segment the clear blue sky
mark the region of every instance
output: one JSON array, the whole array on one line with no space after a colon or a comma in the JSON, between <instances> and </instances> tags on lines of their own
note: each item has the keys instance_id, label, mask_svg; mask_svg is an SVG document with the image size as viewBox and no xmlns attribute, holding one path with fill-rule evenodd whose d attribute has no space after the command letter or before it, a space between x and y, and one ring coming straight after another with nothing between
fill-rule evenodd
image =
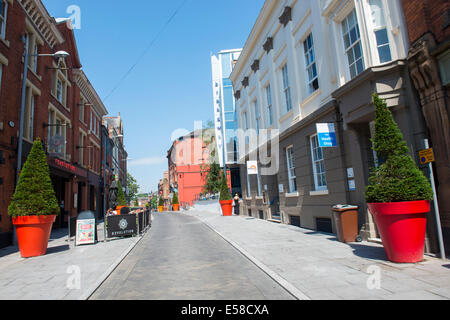
<instances>
[{"instance_id":1,"label":"clear blue sky","mask_svg":"<svg viewBox=\"0 0 450 320\"><path fill-rule=\"evenodd\" d=\"M113 1L101 0L42 0L49 13L56 18L70 17L67 8L76 4L81 10L81 29L75 31L80 58L85 72L105 103L110 115L115 116L120 112L124 120L126 149L131 159L129 171L137 180L142 192L156 191L158 182L167 168L167 152L171 145L171 134L178 129L194 130L194 121L207 121L213 119L212 79L210 55L224 49L243 48L265 0L188 0L136 67L114 92L110 94L130 68L135 64L159 33L169 19L185 0L164 1L148 0Z\"/></svg>"}]
</instances>

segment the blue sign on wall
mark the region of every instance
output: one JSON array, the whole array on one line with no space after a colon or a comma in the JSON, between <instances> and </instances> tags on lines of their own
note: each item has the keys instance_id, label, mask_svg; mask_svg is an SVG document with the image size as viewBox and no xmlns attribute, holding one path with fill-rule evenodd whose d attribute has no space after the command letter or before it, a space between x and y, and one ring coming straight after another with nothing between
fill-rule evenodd
<instances>
[{"instance_id":1,"label":"blue sign on wall","mask_svg":"<svg viewBox=\"0 0 450 320\"><path fill-rule=\"evenodd\" d=\"M334 124L330 123L331 124L317 124L317 131L318 135L319 145L322 148L333 147L337 147L337 138Z\"/></svg>"}]
</instances>

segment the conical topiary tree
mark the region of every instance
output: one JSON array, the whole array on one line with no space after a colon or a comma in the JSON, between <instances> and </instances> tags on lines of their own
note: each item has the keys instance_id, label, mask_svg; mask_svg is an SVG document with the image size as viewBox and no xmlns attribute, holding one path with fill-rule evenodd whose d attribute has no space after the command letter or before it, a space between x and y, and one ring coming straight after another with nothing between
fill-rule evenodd
<instances>
[{"instance_id":1,"label":"conical topiary tree","mask_svg":"<svg viewBox=\"0 0 450 320\"><path fill-rule=\"evenodd\" d=\"M164 199L161 197L159 200L158 206L161 207L165 206L164 205Z\"/></svg>"},{"instance_id":2,"label":"conical topiary tree","mask_svg":"<svg viewBox=\"0 0 450 320\"><path fill-rule=\"evenodd\" d=\"M119 207L123 206L127 206L128 204L122 186L120 182L120 180L118 180L118 194L117 203Z\"/></svg>"},{"instance_id":3,"label":"conical topiary tree","mask_svg":"<svg viewBox=\"0 0 450 320\"><path fill-rule=\"evenodd\" d=\"M230 192L226 178L224 172L221 173L220 188L220 201L227 201L232 200L232 196Z\"/></svg>"},{"instance_id":4,"label":"conical topiary tree","mask_svg":"<svg viewBox=\"0 0 450 320\"><path fill-rule=\"evenodd\" d=\"M374 142L374 149L380 159L384 162L372 172L366 192L366 199L368 203L385 203L429 200L433 200L433 194L430 182L419 169L410 154L406 143L386 103L375 94L373 94L373 99L376 109L376 130Z\"/></svg>"},{"instance_id":5,"label":"conical topiary tree","mask_svg":"<svg viewBox=\"0 0 450 320\"><path fill-rule=\"evenodd\" d=\"M175 192L172 200L172 204L178 205L179 204L178 193Z\"/></svg>"},{"instance_id":6,"label":"conical topiary tree","mask_svg":"<svg viewBox=\"0 0 450 320\"><path fill-rule=\"evenodd\" d=\"M8 208L8 215L14 218L21 216L36 216L59 215L59 207L51 179L50 175L50 171L47 160L41 140L37 139L34 143L31 151L22 169L16 189L11 202Z\"/></svg>"}]
</instances>

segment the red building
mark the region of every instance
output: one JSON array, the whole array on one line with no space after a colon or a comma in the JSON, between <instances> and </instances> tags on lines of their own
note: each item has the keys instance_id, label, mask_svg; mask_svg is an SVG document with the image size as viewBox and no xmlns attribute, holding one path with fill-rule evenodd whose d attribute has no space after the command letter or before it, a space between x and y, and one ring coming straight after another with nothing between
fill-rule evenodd
<instances>
[{"instance_id":1,"label":"red building","mask_svg":"<svg viewBox=\"0 0 450 320\"><path fill-rule=\"evenodd\" d=\"M201 131L195 132L178 139L174 142L171 148L168 152L169 168L169 183L172 191L178 192L180 205L182 207L186 205L192 206L194 201L197 199L199 194L204 193L204 186L206 181L206 177L208 173L208 165L210 161L211 151L210 147L215 145L214 141L205 141ZM230 175L228 175L229 185L231 185Z\"/></svg>"},{"instance_id":2,"label":"red building","mask_svg":"<svg viewBox=\"0 0 450 320\"><path fill-rule=\"evenodd\" d=\"M430 138L430 144L434 151L436 159L435 166L435 174L437 181L437 189L441 220L447 251L450 251L450 99L450 2L443 0L402 0L403 7L411 45L408 60L411 78L417 91Z\"/></svg>"},{"instance_id":3,"label":"red building","mask_svg":"<svg viewBox=\"0 0 450 320\"><path fill-rule=\"evenodd\" d=\"M43 141L48 157L51 175L57 198L61 207L61 213L54 227L66 226L70 217L75 218L79 212L89 209L101 213L101 191L101 119L107 112L100 98L82 70L73 31L67 22L58 23L50 16L40 0L0 0L0 205L0 247L8 245L11 239L12 227L11 220L7 214L7 209L15 188L18 162L19 128L23 126L22 165L26 160L35 139L39 138ZM30 57L27 70L24 121L20 123L21 97L25 49ZM49 56L59 51L66 51L71 55L65 58ZM44 54L48 56L36 56Z\"/></svg>"}]
</instances>

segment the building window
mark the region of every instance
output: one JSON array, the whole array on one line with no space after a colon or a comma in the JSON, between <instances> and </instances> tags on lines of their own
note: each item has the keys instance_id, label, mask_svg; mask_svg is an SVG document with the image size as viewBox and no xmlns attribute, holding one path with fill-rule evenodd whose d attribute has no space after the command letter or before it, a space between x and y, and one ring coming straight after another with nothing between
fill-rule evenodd
<instances>
[{"instance_id":1,"label":"building window","mask_svg":"<svg viewBox=\"0 0 450 320\"><path fill-rule=\"evenodd\" d=\"M261 174L259 166L258 165L257 182L257 190L258 194L257 195L258 197L262 197L263 196L262 187Z\"/></svg>"},{"instance_id":2,"label":"building window","mask_svg":"<svg viewBox=\"0 0 450 320\"><path fill-rule=\"evenodd\" d=\"M289 83L288 70L287 64L285 64L282 69L283 86L283 90L285 98L286 107L287 111L288 112L292 110L292 105L291 92Z\"/></svg>"},{"instance_id":3,"label":"building window","mask_svg":"<svg viewBox=\"0 0 450 320\"><path fill-rule=\"evenodd\" d=\"M0 37L4 39L5 39L6 35L6 26L7 16L8 2L5 0L0 0Z\"/></svg>"},{"instance_id":4,"label":"building window","mask_svg":"<svg viewBox=\"0 0 450 320\"><path fill-rule=\"evenodd\" d=\"M311 33L304 42L304 47L305 59L307 79L308 93L311 94L319 89L319 84L317 68L316 63L316 59L315 55L313 37Z\"/></svg>"},{"instance_id":5,"label":"building window","mask_svg":"<svg viewBox=\"0 0 450 320\"><path fill-rule=\"evenodd\" d=\"M373 20L375 36L376 40L380 63L383 63L387 62L392 61L392 57L391 52L386 24L383 7L381 0L369 0Z\"/></svg>"},{"instance_id":6,"label":"building window","mask_svg":"<svg viewBox=\"0 0 450 320\"><path fill-rule=\"evenodd\" d=\"M268 126L269 127L271 127L273 124L273 107L272 102L271 87L269 83L265 89L266 93L267 105Z\"/></svg>"},{"instance_id":7,"label":"building window","mask_svg":"<svg viewBox=\"0 0 450 320\"><path fill-rule=\"evenodd\" d=\"M84 166L84 135L85 134L81 133L79 135L79 158L78 162L80 166Z\"/></svg>"},{"instance_id":8,"label":"building window","mask_svg":"<svg viewBox=\"0 0 450 320\"><path fill-rule=\"evenodd\" d=\"M26 98L24 118L24 126L23 137L31 142L33 141L34 137L33 130L34 132L34 119L35 101L35 97L31 88L29 87L28 86L26 94Z\"/></svg>"},{"instance_id":9,"label":"building window","mask_svg":"<svg viewBox=\"0 0 450 320\"><path fill-rule=\"evenodd\" d=\"M288 172L289 188L289 193L293 193L297 192L297 185L295 169L295 164L294 151L293 146L286 148L287 168Z\"/></svg>"},{"instance_id":10,"label":"building window","mask_svg":"<svg viewBox=\"0 0 450 320\"><path fill-rule=\"evenodd\" d=\"M61 60L57 68L54 72L54 81L52 93L57 100L65 107L66 107L68 86L69 86L68 77L65 63Z\"/></svg>"},{"instance_id":11,"label":"building window","mask_svg":"<svg viewBox=\"0 0 450 320\"><path fill-rule=\"evenodd\" d=\"M84 123L85 123L85 107L86 103L84 99L82 98L79 104L79 120Z\"/></svg>"},{"instance_id":12,"label":"building window","mask_svg":"<svg viewBox=\"0 0 450 320\"><path fill-rule=\"evenodd\" d=\"M259 109L258 102L256 99L254 102L255 115L256 125L256 132L258 135L261 128L261 114Z\"/></svg>"},{"instance_id":13,"label":"building window","mask_svg":"<svg viewBox=\"0 0 450 320\"><path fill-rule=\"evenodd\" d=\"M58 114L54 109L49 109L48 145L48 151L49 153L62 158L66 158L67 125L68 125L65 119Z\"/></svg>"},{"instance_id":14,"label":"building window","mask_svg":"<svg viewBox=\"0 0 450 320\"><path fill-rule=\"evenodd\" d=\"M311 148L312 156L313 172L316 192L317 191L327 190L327 184L325 166L323 153L323 149L320 147L318 138L317 134L311 137Z\"/></svg>"},{"instance_id":15,"label":"building window","mask_svg":"<svg viewBox=\"0 0 450 320\"><path fill-rule=\"evenodd\" d=\"M361 39L360 35L359 26L355 9L353 9L351 13L343 20L342 24L343 36L345 51L347 56L351 79L355 78L359 74L364 71L365 67L364 59L362 50Z\"/></svg>"}]
</instances>

